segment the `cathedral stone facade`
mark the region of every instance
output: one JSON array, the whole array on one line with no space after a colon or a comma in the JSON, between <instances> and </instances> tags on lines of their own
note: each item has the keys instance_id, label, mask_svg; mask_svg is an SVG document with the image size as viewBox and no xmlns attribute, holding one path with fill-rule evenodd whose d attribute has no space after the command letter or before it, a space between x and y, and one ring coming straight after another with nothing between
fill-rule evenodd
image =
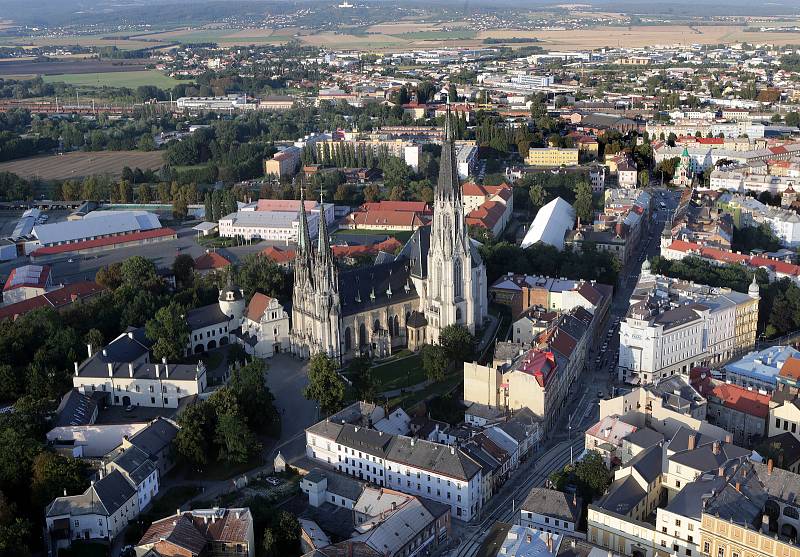
<instances>
[{"instance_id":1,"label":"cathedral stone facade","mask_svg":"<svg viewBox=\"0 0 800 557\"><path fill-rule=\"evenodd\" d=\"M426 343L437 343L440 329L452 324L460 324L474 333L483 323L487 314L487 289L485 268L474 242L468 235L457 169L453 135L448 114L433 207L434 213L432 226L417 229L398 255L380 254L373 265L341 272L337 267L330 247L326 219L320 219L316 245L312 245L303 203L301 209L294 282L291 341L293 354L303 358L322 352L341 362L363 354L381 357L389 355L394 348L405 346L414 349Z\"/></svg>"}]
</instances>

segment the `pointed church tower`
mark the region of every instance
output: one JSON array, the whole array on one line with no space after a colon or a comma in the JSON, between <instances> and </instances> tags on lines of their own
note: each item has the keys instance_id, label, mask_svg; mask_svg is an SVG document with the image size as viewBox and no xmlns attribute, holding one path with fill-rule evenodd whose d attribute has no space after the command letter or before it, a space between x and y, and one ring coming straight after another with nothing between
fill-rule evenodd
<instances>
[{"instance_id":1,"label":"pointed church tower","mask_svg":"<svg viewBox=\"0 0 800 557\"><path fill-rule=\"evenodd\" d=\"M461 324L473 332L486 315L486 288L485 269L476 251L474 256L467 230L458 172L451 113L448 105L440 163L440 170L434 194L430 244L428 255L428 275L421 305L427 322L426 342L437 342L440 329L452 324Z\"/></svg>"},{"instance_id":2,"label":"pointed church tower","mask_svg":"<svg viewBox=\"0 0 800 557\"><path fill-rule=\"evenodd\" d=\"M332 357L338 358L340 354L339 336L341 308L339 290L338 269L331 249L324 207L324 199L321 191L319 209L319 223L317 242L317 248L314 259L314 266L315 308L318 317L319 327L317 338L320 350Z\"/></svg>"}]
</instances>

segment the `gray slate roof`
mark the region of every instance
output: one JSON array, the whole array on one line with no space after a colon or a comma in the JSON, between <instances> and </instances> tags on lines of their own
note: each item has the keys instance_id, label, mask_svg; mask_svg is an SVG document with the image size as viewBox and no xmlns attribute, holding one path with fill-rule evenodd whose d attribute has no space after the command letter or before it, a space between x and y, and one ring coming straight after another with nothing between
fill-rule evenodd
<instances>
[{"instance_id":1,"label":"gray slate roof","mask_svg":"<svg viewBox=\"0 0 800 557\"><path fill-rule=\"evenodd\" d=\"M46 512L47 516L69 515L74 516L93 514L110 516L136 495L136 491L120 472L115 470L96 482L82 495L66 497L58 497L51 503Z\"/></svg>"},{"instance_id":2,"label":"gray slate roof","mask_svg":"<svg viewBox=\"0 0 800 557\"><path fill-rule=\"evenodd\" d=\"M632 475L614 481L610 486L606 495L598 501L597 506L603 509L622 515L627 515L641 501L646 497L646 493Z\"/></svg>"},{"instance_id":3,"label":"gray slate roof","mask_svg":"<svg viewBox=\"0 0 800 557\"><path fill-rule=\"evenodd\" d=\"M159 417L143 429L138 432L129 439L130 443L145 453L152 460L157 461L159 454L170 445L178 433L179 429L176 425L169 420Z\"/></svg>"},{"instance_id":4,"label":"gray slate roof","mask_svg":"<svg viewBox=\"0 0 800 557\"><path fill-rule=\"evenodd\" d=\"M480 472L481 466L461 451L457 449L440 444L422 440L416 440L403 436L395 436L390 445L386 454L386 459L390 460L460 480L467 481Z\"/></svg>"},{"instance_id":5,"label":"gray slate roof","mask_svg":"<svg viewBox=\"0 0 800 557\"><path fill-rule=\"evenodd\" d=\"M186 314L186 319L189 326L192 330L195 330L213 325L226 323L232 319L221 310L218 303L216 303L191 310Z\"/></svg>"},{"instance_id":6,"label":"gray slate roof","mask_svg":"<svg viewBox=\"0 0 800 557\"><path fill-rule=\"evenodd\" d=\"M358 451L362 451L374 455L379 455L383 456L386 452L388 446L392 439L392 435L381 432L373 429L369 429L348 424L343 424L336 440L337 443Z\"/></svg>"},{"instance_id":7,"label":"gray slate roof","mask_svg":"<svg viewBox=\"0 0 800 557\"><path fill-rule=\"evenodd\" d=\"M626 465L635 469L645 480L649 484L656 480L662 474L662 456L663 454L661 446L655 445L644 450L629 461Z\"/></svg>"},{"instance_id":8,"label":"gray slate roof","mask_svg":"<svg viewBox=\"0 0 800 557\"><path fill-rule=\"evenodd\" d=\"M554 518L568 521L573 523L577 523L580 517L581 504L580 499L575 500L577 504L573 504L573 497L563 492L543 488L535 487L530 491L528 496L519 509L531 512Z\"/></svg>"},{"instance_id":9,"label":"gray slate roof","mask_svg":"<svg viewBox=\"0 0 800 557\"><path fill-rule=\"evenodd\" d=\"M144 451L134 446L126 450L121 450L119 454L112 461L114 465L125 472L131 480L138 486L156 470L155 466Z\"/></svg>"}]
</instances>

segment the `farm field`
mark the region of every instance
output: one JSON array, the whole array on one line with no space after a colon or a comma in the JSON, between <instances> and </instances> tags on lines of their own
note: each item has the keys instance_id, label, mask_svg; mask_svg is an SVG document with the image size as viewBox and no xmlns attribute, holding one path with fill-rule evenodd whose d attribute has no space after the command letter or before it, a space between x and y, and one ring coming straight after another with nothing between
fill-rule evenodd
<instances>
[{"instance_id":1,"label":"farm field","mask_svg":"<svg viewBox=\"0 0 800 557\"><path fill-rule=\"evenodd\" d=\"M0 60L0 76L7 75L44 75L123 72L138 71L144 71L147 60L137 61L113 62L109 60L98 60L64 59L57 61L37 61L30 59L26 60Z\"/></svg>"},{"instance_id":2,"label":"farm field","mask_svg":"<svg viewBox=\"0 0 800 557\"><path fill-rule=\"evenodd\" d=\"M158 41L117 38L104 34L102 35L84 35L49 37L45 36L19 37L9 37L0 39L0 46L30 46L34 47L43 46L71 46L75 45L104 47L102 46L115 46L120 49L125 50L131 50L162 46L166 44Z\"/></svg>"},{"instance_id":3,"label":"farm field","mask_svg":"<svg viewBox=\"0 0 800 557\"><path fill-rule=\"evenodd\" d=\"M254 28L250 29L189 28L133 36L131 40L148 40L168 43L172 42L189 43L215 42L222 46L229 46L259 44L274 44L287 41L296 33L295 29L288 28L279 30Z\"/></svg>"},{"instance_id":4,"label":"farm field","mask_svg":"<svg viewBox=\"0 0 800 557\"><path fill-rule=\"evenodd\" d=\"M108 174L115 177L121 175L122 169L126 166L133 168L154 169L163 166L163 153L159 151L146 152L134 151L103 151L101 152L72 152L61 155L42 155L9 161L0 163L0 172L10 172L25 178L36 178L47 181L52 180L77 179L92 175L99 175Z\"/></svg>"},{"instance_id":5,"label":"farm field","mask_svg":"<svg viewBox=\"0 0 800 557\"><path fill-rule=\"evenodd\" d=\"M115 72L81 73L57 75L44 75L44 81L50 83L62 82L78 87L91 88L105 86L135 88L139 86L150 85L165 89L171 88L181 82L156 70L144 70L142 71Z\"/></svg>"},{"instance_id":6,"label":"farm field","mask_svg":"<svg viewBox=\"0 0 800 557\"><path fill-rule=\"evenodd\" d=\"M696 43L705 44L732 43L746 41L752 43L767 42L779 45L800 43L800 32L793 33L745 32L741 26L705 26L671 25L669 26L606 26L579 30L534 30L507 29L482 31L477 34L478 39L493 38L522 38L529 37L539 39L539 45L546 49L589 49L607 46L640 47L655 45L688 44Z\"/></svg>"}]
</instances>

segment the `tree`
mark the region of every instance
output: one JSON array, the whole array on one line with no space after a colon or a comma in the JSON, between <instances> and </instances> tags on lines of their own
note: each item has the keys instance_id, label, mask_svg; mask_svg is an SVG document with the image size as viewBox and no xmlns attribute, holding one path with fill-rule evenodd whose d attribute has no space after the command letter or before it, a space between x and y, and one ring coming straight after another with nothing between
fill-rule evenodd
<instances>
[{"instance_id":1,"label":"tree","mask_svg":"<svg viewBox=\"0 0 800 557\"><path fill-rule=\"evenodd\" d=\"M213 409L207 401L201 401L195 404L187 406L180 415L179 421L181 428L178 432L175 439L175 447L178 454L193 466L204 466L208 461L211 450L211 433L213 429Z\"/></svg>"},{"instance_id":2,"label":"tree","mask_svg":"<svg viewBox=\"0 0 800 557\"><path fill-rule=\"evenodd\" d=\"M219 450L219 458L231 464L244 464L262 448L240 412L226 412L217 416L217 424L215 430L215 441Z\"/></svg>"},{"instance_id":3,"label":"tree","mask_svg":"<svg viewBox=\"0 0 800 557\"><path fill-rule=\"evenodd\" d=\"M786 115L785 120L785 125L792 127L796 127L800 126L800 112L792 111Z\"/></svg>"},{"instance_id":4,"label":"tree","mask_svg":"<svg viewBox=\"0 0 800 557\"><path fill-rule=\"evenodd\" d=\"M581 219L585 223L591 223L593 214L592 202L592 193L591 186L585 182L579 182L576 187L576 198L573 205L575 209L577 217Z\"/></svg>"},{"instance_id":5,"label":"tree","mask_svg":"<svg viewBox=\"0 0 800 557\"><path fill-rule=\"evenodd\" d=\"M244 291L246 298L250 298L257 292L261 292L271 297L285 300L290 294L290 284L284 270L273 261L260 253L255 253L245 257L235 272L236 281Z\"/></svg>"},{"instance_id":6,"label":"tree","mask_svg":"<svg viewBox=\"0 0 800 557\"><path fill-rule=\"evenodd\" d=\"M420 352L423 369L425 370L427 378L431 381L435 382L443 380L445 377L449 366L449 362L446 351L442 346L425 344L422 347Z\"/></svg>"},{"instance_id":7,"label":"tree","mask_svg":"<svg viewBox=\"0 0 800 557\"><path fill-rule=\"evenodd\" d=\"M276 548L276 543L275 536L271 528L265 528L262 543L263 548L267 557L277 557Z\"/></svg>"},{"instance_id":8,"label":"tree","mask_svg":"<svg viewBox=\"0 0 800 557\"><path fill-rule=\"evenodd\" d=\"M353 359L350 363L348 370L349 375L353 380L354 385L358 392L358 396L360 400L371 402L375 400L376 396L376 383L372 374L372 362L370 358L366 356L361 356Z\"/></svg>"},{"instance_id":9,"label":"tree","mask_svg":"<svg viewBox=\"0 0 800 557\"><path fill-rule=\"evenodd\" d=\"M342 406L344 400L345 388L344 382L337 372L333 360L324 354L318 353L311 358L308 369L309 382L304 391L305 399L315 400L319 403L320 411L327 415L334 413Z\"/></svg>"},{"instance_id":10,"label":"tree","mask_svg":"<svg viewBox=\"0 0 800 557\"><path fill-rule=\"evenodd\" d=\"M457 102L458 97L457 90L455 83L451 82L448 87L448 100L452 103Z\"/></svg>"},{"instance_id":11,"label":"tree","mask_svg":"<svg viewBox=\"0 0 800 557\"><path fill-rule=\"evenodd\" d=\"M378 186L374 184L369 184L364 188L363 192L365 201L370 202L374 202L379 201L380 197L380 190Z\"/></svg>"},{"instance_id":12,"label":"tree","mask_svg":"<svg viewBox=\"0 0 800 557\"><path fill-rule=\"evenodd\" d=\"M543 206L547 203L547 194L543 186L538 184L534 184L530 189L530 197L531 201L534 211L537 211Z\"/></svg>"},{"instance_id":13,"label":"tree","mask_svg":"<svg viewBox=\"0 0 800 557\"><path fill-rule=\"evenodd\" d=\"M611 482L612 476L599 453L595 451L589 451L585 457L575 465L575 477L577 481L579 490L583 499L589 501L602 494Z\"/></svg>"},{"instance_id":14,"label":"tree","mask_svg":"<svg viewBox=\"0 0 800 557\"><path fill-rule=\"evenodd\" d=\"M153 355L159 360L165 358L169 361L177 361L182 357L188 344L190 331L184 315L184 309L174 301L159 309L152 320L147 321L145 329L147 337L154 342L153 349Z\"/></svg>"},{"instance_id":15,"label":"tree","mask_svg":"<svg viewBox=\"0 0 800 557\"><path fill-rule=\"evenodd\" d=\"M195 261L190 255L182 253L176 256L172 266L173 273L178 284L183 285L189 285L192 281L195 265Z\"/></svg>"},{"instance_id":16,"label":"tree","mask_svg":"<svg viewBox=\"0 0 800 557\"><path fill-rule=\"evenodd\" d=\"M396 157L389 157L382 168L383 172L384 182L387 188L392 188L397 187L404 188L408 183L410 175L410 169L403 159Z\"/></svg>"},{"instance_id":17,"label":"tree","mask_svg":"<svg viewBox=\"0 0 800 557\"><path fill-rule=\"evenodd\" d=\"M472 360L473 356L475 340L473 335L463 326L456 324L445 326L440 332L439 337L439 343L445 351L446 355L449 360L462 362Z\"/></svg>"},{"instance_id":18,"label":"tree","mask_svg":"<svg viewBox=\"0 0 800 557\"><path fill-rule=\"evenodd\" d=\"M300 550L301 531L298 519L292 514L286 511L280 511L276 519L273 523L272 529L276 535L277 546L281 556L299 555Z\"/></svg>"},{"instance_id":19,"label":"tree","mask_svg":"<svg viewBox=\"0 0 800 557\"><path fill-rule=\"evenodd\" d=\"M93 353L97 352L103 345L104 339L102 332L95 328L93 328L88 331L84 337L84 341L87 345L91 346Z\"/></svg>"},{"instance_id":20,"label":"tree","mask_svg":"<svg viewBox=\"0 0 800 557\"><path fill-rule=\"evenodd\" d=\"M48 451L43 451L34 458L32 469L31 492L32 499L37 507L43 507L56 497L63 495L64 490L71 495L82 493L86 488L88 483L85 478L85 464L80 460L64 457Z\"/></svg>"},{"instance_id":21,"label":"tree","mask_svg":"<svg viewBox=\"0 0 800 557\"><path fill-rule=\"evenodd\" d=\"M235 396L243 414L248 417L250 425L258 432L267 432L280 435L280 424L277 412L274 406L274 397L266 385L265 376L265 364L262 359L255 358L247 364L234 370L230 382L230 388Z\"/></svg>"},{"instance_id":22,"label":"tree","mask_svg":"<svg viewBox=\"0 0 800 557\"><path fill-rule=\"evenodd\" d=\"M125 260L120 267L120 272L122 279L125 283L139 287L150 284L157 279L156 267L152 261L142 256L134 256Z\"/></svg>"},{"instance_id":23,"label":"tree","mask_svg":"<svg viewBox=\"0 0 800 557\"><path fill-rule=\"evenodd\" d=\"M110 290L115 290L121 285L123 280L121 270L122 263L117 262L98 270L95 279L98 284Z\"/></svg>"}]
</instances>

